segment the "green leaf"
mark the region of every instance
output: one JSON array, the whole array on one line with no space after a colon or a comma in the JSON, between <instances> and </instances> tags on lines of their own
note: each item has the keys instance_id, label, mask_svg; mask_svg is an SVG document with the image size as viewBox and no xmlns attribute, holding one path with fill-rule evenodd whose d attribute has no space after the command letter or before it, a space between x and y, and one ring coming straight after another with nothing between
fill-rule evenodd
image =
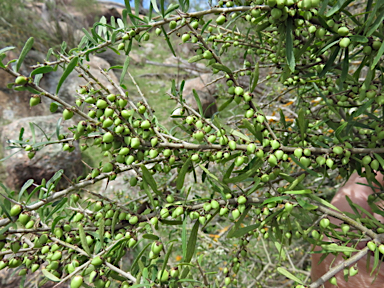
<instances>
[{"instance_id":1,"label":"green leaf","mask_svg":"<svg viewBox=\"0 0 384 288\"><path fill-rule=\"evenodd\" d=\"M132 271L137 263L138 261L144 253L149 246L153 244L151 243L150 243L146 245L142 250L136 257L134 260L130 270Z\"/></svg>"},{"instance_id":2,"label":"green leaf","mask_svg":"<svg viewBox=\"0 0 384 288\"><path fill-rule=\"evenodd\" d=\"M82 31L84 32L85 36L86 37L87 37L89 41L90 41L95 45L99 44L97 42L87 30L88 29L83 28Z\"/></svg>"},{"instance_id":3,"label":"green leaf","mask_svg":"<svg viewBox=\"0 0 384 288\"><path fill-rule=\"evenodd\" d=\"M51 184L55 183L59 180L60 180L64 172L64 170L62 169L58 171L51 177L53 178L49 179L46 185L46 187L50 188Z\"/></svg>"},{"instance_id":4,"label":"green leaf","mask_svg":"<svg viewBox=\"0 0 384 288\"><path fill-rule=\"evenodd\" d=\"M228 179L223 179L224 183L239 183L248 178L251 178L251 181L253 181L253 177L258 169L263 165L263 161L261 159L257 159L256 163L255 164L252 168L238 176Z\"/></svg>"},{"instance_id":5,"label":"green leaf","mask_svg":"<svg viewBox=\"0 0 384 288\"><path fill-rule=\"evenodd\" d=\"M27 54L31 49L34 43L34 38L32 37L30 37L25 44L23 48L17 61L16 68L16 72L18 72Z\"/></svg>"},{"instance_id":6,"label":"green leaf","mask_svg":"<svg viewBox=\"0 0 384 288\"><path fill-rule=\"evenodd\" d=\"M173 48L167 33L164 27L165 26L161 26L162 31L164 36L165 36L166 40L167 43L174 57L175 56L176 58L176 54ZM165 7L164 6L163 4L161 8Z\"/></svg>"},{"instance_id":7,"label":"green leaf","mask_svg":"<svg viewBox=\"0 0 384 288\"><path fill-rule=\"evenodd\" d=\"M47 269L42 269L42 273L43 273L45 277L54 282L59 282L62 280L51 273L46 270Z\"/></svg>"},{"instance_id":8,"label":"green leaf","mask_svg":"<svg viewBox=\"0 0 384 288\"><path fill-rule=\"evenodd\" d=\"M193 95L198 106L199 112L202 117L204 117L204 113L200 99L195 89L192 90L193 94Z\"/></svg>"},{"instance_id":9,"label":"green leaf","mask_svg":"<svg viewBox=\"0 0 384 288\"><path fill-rule=\"evenodd\" d=\"M187 224L188 218L186 217L184 217L182 229L182 245L183 259L186 259L187 251Z\"/></svg>"},{"instance_id":10,"label":"green leaf","mask_svg":"<svg viewBox=\"0 0 384 288\"><path fill-rule=\"evenodd\" d=\"M259 77L259 62L257 62L255 66L254 70L251 76L251 82L252 82L250 86L251 87L250 91L252 94L255 89L258 83Z\"/></svg>"},{"instance_id":11,"label":"green leaf","mask_svg":"<svg viewBox=\"0 0 384 288\"><path fill-rule=\"evenodd\" d=\"M357 117L361 115L366 112L366 111L370 106L371 108L371 104L376 100L374 99L370 99L370 100L366 102L362 105L354 112L352 114L352 118Z\"/></svg>"},{"instance_id":12,"label":"green leaf","mask_svg":"<svg viewBox=\"0 0 384 288\"><path fill-rule=\"evenodd\" d=\"M159 238L157 235L151 234L144 234L143 233L142 238L156 241L160 239Z\"/></svg>"},{"instance_id":13,"label":"green leaf","mask_svg":"<svg viewBox=\"0 0 384 288\"><path fill-rule=\"evenodd\" d=\"M119 214L120 214L119 210L116 210L113 216L111 226L111 233L113 238L115 231L115 229L116 225L119 219Z\"/></svg>"},{"instance_id":14,"label":"green leaf","mask_svg":"<svg viewBox=\"0 0 384 288\"><path fill-rule=\"evenodd\" d=\"M78 55L71 60L67 66L68 67L64 70L63 74L60 79L57 86L56 93L57 95L63 83L73 70L76 66L78 62Z\"/></svg>"},{"instance_id":15,"label":"green leaf","mask_svg":"<svg viewBox=\"0 0 384 288\"><path fill-rule=\"evenodd\" d=\"M123 68L120 78L120 85L122 84L125 76L127 72L130 62L130 57L128 56L126 56L126 58L124 62Z\"/></svg>"},{"instance_id":16,"label":"green leaf","mask_svg":"<svg viewBox=\"0 0 384 288\"><path fill-rule=\"evenodd\" d=\"M191 160L189 157L188 159L184 164L181 169L177 178L176 185L176 187L179 191L184 185L185 176L191 164Z\"/></svg>"},{"instance_id":17,"label":"green leaf","mask_svg":"<svg viewBox=\"0 0 384 288\"><path fill-rule=\"evenodd\" d=\"M383 41L380 47L380 48L377 53L370 68L371 68L372 71L376 66L377 64L384 52L384 41Z\"/></svg>"},{"instance_id":18,"label":"green leaf","mask_svg":"<svg viewBox=\"0 0 384 288\"><path fill-rule=\"evenodd\" d=\"M54 69L50 66L42 66L44 67L40 67L32 71L30 75L33 76L37 74L42 74L52 72Z\"/></svg>"},{"instance_id":19,"label":"green leaf","mask_svg":"<svg viewBox=\"0 0 384 288\"><path fill-rule=\"evenodd\" d=\"M336 4L327 12L325 16L328 17L332 16L334 14L340 10L340 9L344 7L344 5L348 4L346 0L338 0ZM351 0L347 1L350 2L351 2Z\"/></svg>"},{"instance_id":20,"label":"green leaf","mask_svg":"<svg viewBox=\"0 0 384 288\"><path fill-rule=\"evenodd\" d=\"M22 187L19 193L18 202L20 202L20 200L25 191L34 183L34 180L33 179L29 179Z\"/></svg>"},{"instance_id":21,"label":"green leaf","mask_svg":"<svg viewBox=\"0 0 384 288\"><path fill-rule=\"evenodd\" d=\"M372 275L374 271L375 271L378 266L380 257L379 249L376 249L374 255L374 262L370 275Z\"/></svg>"},{"instance_id":22,"label":"green leaf","mask_svg":"<svg viewBox=\"0 0 384 288\"><path fill-rule=\"evenodd\" d=\"M360 251L352 247L343 246L327 245L322 245L322 248L327 251L334 252L355 252Z\"/></svg>"},{"instance_id":23,"label":"green leaf","mask_svg":"<svg viewBox=\"0 0 384 288\"><path fill-rule=\"evenodd\" d=\"M160 11L157 5L157 1L155 0L151 0L151 3L155 11L159 14L160 14Z\"/></svg>"},{"instance_id":24,"label":"green leaf","mask_svg":"<svg viewBox=\"0 0 384 288\"><path fill-rule=\"evenodd\" d=\"M334 49L333 53L332 53L323 69L319 75L320 78L324 76L325 76L326 72L332 67L337 56L340 50L340 46L336 46Z\"/></svg>"},{"instance_id":25,"label":"green leaf","mask_svg":"<svg viewBox=\"0 0 384 288\"><path fill-rule=\"evenodd\" d=\"M345 47L344 59L342 63L342 72L339 81L339 90L341 91L343 90L343 86L346 78L348 74L349 68L349 51L348 46L346 49Z\"/></svg>"},{"instance_id":26,"label":"green leaf","mask_svg":"<svg viewBox=\"0 0 384 288\"><path fill-rule=\"evenodd\" d=\"M0 49L0 54L2 54L8 51L15 49L15 47L13 46L10 46Z\"/></svg>"},{"instance_id":27,"label":"green leaf","mask_svg":"<svg viewBox=\"0 0 384 288\"><path fill-rule=\"evenodd\" d=\"M375 153L372 154L375 156L375 157L379 162L382 168L384 169L384 160L379 154Z\"/></svg>"},{"instance_id":28,"label":"green leaf","mask_svg":"<svg viewBox=\"0 0 384 288\"><path fill-rule=\"evenodd\" d=\"M259 222L259 224L255 224L242 228L241 228L230 234L229 233L227 238L239 238L251 231L255 230L255 229L259 228L260 224Z\"/></svg>"},{"instance_id":29,"label":"green leaf","mask_svg":"<svg viewBox=\"0 0 384 288\"><path fill-rule=\"evenodd\" d=\"M188 12L189 8L189 0L178 0L179 6L180 4L181 9L184 13Z\"/></svg>"},{"instance_id":30,"label":"green leaf","mask_svg":"<svg viewBox=\"0 0 384 288\"><path fill-rule=\"evenodd\" d=\"M282 267L278 267L277 269L277 273L278 272L284 276L300 284L304 284L301 280L289 272L284 268Z\"/></svg>"},{"instance_id":31,"label":"green leaf","mask_svg":"<svg viewBox=\"0 0 384 288\"><path fill-rule=\"evenodd\" d=\"M234 99L235 98L231 97L217 109L219 110L217 111L223 111Z\"/></svg>"},{"instance_id":32,"label":"green leaf","mask_svg":"<svg viewBox=\"0 0 384 288\"><path fill-rule=\"evenodd\" d=\"M299 190L287 191L283 191L283 193L288 194L294 194L298 195L311 194L312 192L313 191L309 189L305 189L303 190Z\"/></svg>"},{"instance_id":33,"label":"green leaf","mask_svg":"<svg viewBox=\"0 0 384 288\"><path fill-rule=\"evenodd\" d=\"M222 64L218 63L213 63L215 64L210 65L214 68L218 70L223 71L229 74L233 74L232 73L231 69L230 69L226 66Z\"/></svg>"},{"instance_id":34,"label":"green leaf","mask_svg":"<svg viewBox=\"0 0 384 288\"><path fill-rule=\"evenodd\" d=\"M167 252L164 258L164 260L160 276L161 277L167 266L168 261L171 253L172 252L173 244L175 243L171 243L170 247L169 247Z\"/></svg>"},{"instance_id":35,"label":"green leaf","mask_svg":"<svg viewBox=\"0 0 384 288\"><path fill-rule=\"evenodd\" d=\"M152 207L154 208L156 206L154 200L152 196L152 194L149 190L148 185L146 181L143 181L143 186L144 190L147 195Z\"/></svg>"},{"instance_id":36,"label":"green leaf","mask_svg":"<svg viewBox=\"0 0 384 288\"><path fill-rule=\"evenodd\" d=\"M91 252L87 242L86 237L83 226L80 222L78 225L78 227L80 239L82 246L82 247L86 253L90 256L91 256Z\"/></svg>"},{"instance_id":37,"label":"green leaf","mask_svg":"<svg viewBox=\"0 0 384 288\"><path fill-rule=\"evenodd\" d=\"M295 60L293 48L292 30L293 24L293 19L290 17L289 16L287 20L286 35L286 56L288 65L292 73L295 69Z\"/></svg>"},{"instance_id":38,"label":"green leaf","mask_svg":"<svg viewBox=\"0 0 384 288\"><path fill-rule=\"evenodd\" d=\"M364 36L358 35L354 35L349 37L351 41L351 42L355 42L366 43L368 42L368 38Z\"/></svg>"},{"instance_id":39,"label":"green leaf","mask_svg":"<svg viewBox=\"0 0 384 288\"><path fill-rule=\"evenodd\" d=\"M55 213L61 209L66 203L67 202L67 198L65 197L66 198L62 198L59 202L59 203L55 205L55 207L50 213L45 220L46 221L48 221L54 214Z\"/></svg>"},{"instance_id":40,"label":"green leaf","mask_svg":"<svg viewBox=\"0 0 384 288\"><path fill-rule=\"evenodd\" d=\"M103 217L100 219L100 223L98 231L99 231L100 245L103 249L104 245L104 240L105 224L105 220Z\"/></svg>"},{"instance_id":41,"label":"green leaf","mask_svg":"<svg viewBox=\"0 0 384 288\"><path fill-rule=\"evenodd\" d=\"M152 189L154 193L160 196L162 194L158 191L156 181L154 179L152 175L145 166L146 165L141 165L141 169L143 174L143 178L145 182L147 182Z\"/></svg>"},{"instance_id":42,"label":"green leaf","mask_svg":"<svg viewBox=\"0 0 384 288\"><path fill-rule=\"evenodd\" d=\"M311 195L306 195L313 200L317 201L318 202L322 205L339 212L341 213L341 212L337 207L333 205L329 202L321 198L314 194L309 194Z\"/></svg>"},{"instance_id":43,"label":"green leaf","mask_svg":"<svg viewBox=\"0 0 384 288\"><path fill-rule=\"evenodd\" d=\"M198 61L204 58L204 57L201 53L200 55L196 55L192 57L188 60L188 63L193 63Z\"/></svg>"}]
</instances>

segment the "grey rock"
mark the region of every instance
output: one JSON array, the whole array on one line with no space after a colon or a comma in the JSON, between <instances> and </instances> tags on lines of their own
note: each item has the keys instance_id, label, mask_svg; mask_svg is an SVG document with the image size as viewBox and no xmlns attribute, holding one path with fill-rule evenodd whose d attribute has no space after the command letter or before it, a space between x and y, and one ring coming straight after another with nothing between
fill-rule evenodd
<instances>
[{"instance_id":1,"label":"grey rock","mask_svg":"<svg viewBox=\"0 0 384 288\"><path fill-rule=\"evenodd\" d=\"M69 75L63 84L57 96L64 100L65 102L70 103L74 103L77 98L76 91L82 86L88 83L74 71L74 72ZM119 93L108 80L101 74L100 69L107 69L110 67L109 63L105 60L97 56L91 55L89 62L85 62L82 64L86 67L89 66L88 70L103 85L108 89L110 93ZM56 72L52 72L44 75L44 76L40 83L41 87L45 89L51 93L55 94L56 90L57 84L63 73L63 69L58 69ZM112 70L108 72L109 75L115 83L120 83Z\"/></svg>"},{"instance_id":2,"label":"grey rock","mask_svg":"<svg viewBox=\"0 0 384 288\"><path fill-rule=\"evenodd\" d=\"M48 180L59 170L63 169L66 176L71 180L83 174L83 165L81 161L81 154L77 143L74 142L76 149L70 153L62 150L62 144L49 145L36 152L35 157L30 160L27 155L27 152L22 149L4 162L7 174L6 185L13 189L18 189L29 179L34 179L38 183L44 178ZM56 129L58 121L62 116L58 114L46 116L23 118L12 122L11 124L3 126L0 131L0 140L3 147L9 146L11 140L18 140L20 131L23 126L25 128L23 139L32 141L32 133L29 127L29 123L35 123L53 140L57 139L56 135ZM47 141L40 129L35 126L35 131L36 143L40 142ZM68 132L68 127L74 126L74 122L70 120L62 122L60 133L64 133ZM69 183L63 178L59 183L59 189L67 187ZM4 158L18 150L12 149L8 150L4 149Z\"/></svg>"}]
</instances>

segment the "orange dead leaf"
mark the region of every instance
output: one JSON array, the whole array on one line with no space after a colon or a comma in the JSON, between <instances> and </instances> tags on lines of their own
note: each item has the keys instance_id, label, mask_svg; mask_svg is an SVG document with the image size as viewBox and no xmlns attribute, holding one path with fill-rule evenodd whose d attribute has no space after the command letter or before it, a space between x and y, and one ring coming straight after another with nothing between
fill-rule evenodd
<instances>
[{"instance_id":1,"label":"orange dead leaf","mask_svg":"<svg viewBox=\"0 0 384 288\"><path fill-rule=\"evenodd\" d=\"M282 106L286 107L291 105L295 102L292 101L290 101L288 102Z\"/></svg>"}]
</instances>

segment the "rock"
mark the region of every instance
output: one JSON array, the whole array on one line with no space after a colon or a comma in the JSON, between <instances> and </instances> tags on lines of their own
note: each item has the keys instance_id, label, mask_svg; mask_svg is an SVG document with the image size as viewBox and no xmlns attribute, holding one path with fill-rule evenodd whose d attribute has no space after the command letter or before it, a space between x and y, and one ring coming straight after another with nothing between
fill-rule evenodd
<instances>
[{"instance_id":1,"label":"rock","mask_svg":"<svg viewBox=\"0 0 384 288\"><path fill-rule=\"evenodd\" d=\"M29 106L29 102L31 94L29 91L16 91L12 89L8 89L7 86L8 83L13 83L15 79L14 77L2 70L0 70L0 126L7 124L14 120L26 117L36 116L41 115L46 115L50 114L49 109L45 106L41 104L33 107L33 110Z\"/></svg>"},{"instance_id":2,"label":"rock","mask_svg":"<svg viewBox=\"0 0 384 288\"><path fill-rule=\"evenodd\" d=\"M213 114L217 112L217 106L216 101L214 96L217 92L216 84L205 86L214 79L212 75L206 74L202 74L201 76L193 79L187 80L185 83L183 91L183 96L187 104L191 107L198 112L199 110L197 103L193 94L193 89L195 89L200 99L204 113L204 116L208 118L213 116ZM179 115L180 111L178 108L172 115Z\"/></svg>"},{"instance_id":3,"label":"rock","mask_svg":"<svg viewBox=\"0 0 384 288\"><path fill-rule=\"evenodd\" d=\"M70 153L62 150L62 145L49 145L38 151L33 159L29 159L26 151L22 150L11 157L4 162L7 174L6 185L12 189L18 189L29 179L34 179L35 183L39 183L44 178L48 180L59 170L63 169L66 176L71 180L83 174L83 165L81 161L81 154L77 142L74 142L76 149ZM17 120L8 125L2 127L0 131L0 142L3 147L9 146L9 140L18 140L21 128L25 127L23 139L28 140L32 143L32 134L29 125L31 122L37 124L47 135L52 137L52 140L58 139L55 134L58 121L61 117L60 113L47 116L30 117ZM60 133L66 133L68 128L75 124L72 120L62 122ZM40 142L47 141L40 129L35 126L36 142ZM69 183L63 178L59 183L58 190L68 186ZM11 149L9 150L4 150L4 157L8 156L18 150Z\"/></svg>"},{"instance_id":4,"label":"rock","mask_svg":"<svg viewBox=\"0 0 384 288\"><path fill-rule=\"evenodd\" d=\"M68 77L63 84L58 94L59 97L68 103L74 103L77 98L75 95L77 90L82 86L87 84L87 82L75 72L72 72ZM90 73L96 77L100 82L103 85L108 89L110 93L119 93L113 86L100 72L99 68L106 69L110 67L109 63L105 60L97 56L91 55L89 62L84 62L83 64L86 68L88 64ZM45 74L43 78L40 83L42 87L54 95L56 91L57 84L63 73L63 70L59 68L57 71ZM113 71L108 72L109 75L115 83L119 83L117 78Z\"/></svg>"},{"instance_id":5,"label":"rock","mask_svg":"<svg viewBox=\"0 0 384 288\"><path fill-rule=\"evenodd\" d=\"M146 56L147 55L151 53L154 52L155 46L153 43L145 43L143 46L144 50L143 48L143 52Z\"/></svg>"}]
</instances>

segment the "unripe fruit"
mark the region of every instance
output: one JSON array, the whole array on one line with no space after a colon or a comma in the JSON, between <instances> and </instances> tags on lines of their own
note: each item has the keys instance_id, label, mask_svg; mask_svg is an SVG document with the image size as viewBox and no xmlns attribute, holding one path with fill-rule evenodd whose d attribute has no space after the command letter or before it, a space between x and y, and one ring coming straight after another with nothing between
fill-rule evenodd
<instances>
[{"instance_id":1,"label":"unripe fruit","mask_svg":"<svg viewBox=\"0 0 384 288\"><path fill-rule=\"evenodd\" d=\"M68 120L72 118L74 114L73 112L68 110L69 109L65 109L63 112L63 118L64 120Z\"/></svg>"},{"instance_id":2,"label":"unripe fruit","mask_svg":"<svg viewBox=\"0 0 384 288\"><path fill-rule=\"evenodd\" d=\"M109 143L113 142L114 138L113 134L110 132L108 132L104 134L103 137L103 142L108 143Z\"/></svg>"},{"instance_id":3,"label":"unripe fruit","mask_svg":"<svg viewBox=\"0 0 384 288\"><path fill-rule=\"evenodd\" d=\"M268 159L268 163L272 166L276 166L277 164L277 159L275 155L271 154Z\"/></svg>"},{"instance_id":4,"label":"unripe fruit","mask_svg":"<svg viewBox=\"0 0 384 288\"><path fill-rule=\"evenodd\" d=\"M73 278L72 279L70 287L73 288L79 288L83 283L83 277L79 275L77 275Z\"/></svg>"},{"instance_id":5,"label":"unripe fruit","mask_svg":"<svg viewBox=\"0 0 384 288\"><path fill-rule=\"evenodd\" d=\"M160 282L162 283L168 281L169 277L169 274L167 270L164 270L162 275L161 272L163 271L159 270L157 277Z\"/></svg>"},{"instance_id":6,"label":"unripe fruit","mask_svg":"<svg viewBox=\"0 0 384 288\"><path fill-rule=\"evenodd\" d=\"M324 165L326 163L326 159L322 156L318 156L316 159L317 164L320 166Z\"/></svg>"},{"instance_id":7,"label":"unripe fruit","mask_svg":"<svg viewBox=\"0 0 384 288\"><path fill-rule=\"evenodd\" d=\"M18 76L15 80L15 84L18 85L24 85L28 82L28 78L24 76Z\"/></svg>"},{"instance_id":8,"label":"unripe fruit","mask_svg":"<svg viewBox=\"0 0 384 288\"><path fill-rule=\"evenodd\" d=\"M301 148L297 148L296 150L295 148L294 154L296 157L300 159L302 156L303 149Z\"/></svg>"},{"instance_id":9,"label":"unripe fruit","mask_svg":"<svg viewBox=\"0 0 384 288\"><path fill-rule=\"evenodd\" d=\"M369 165L367 164L371 163L372 158L368 155L367 155L362 159L362 163L365 165Z\"/></svg>"},{"instance_id":10,"label":"unripe fruit","mask_svg":"<svg viewBox=\"0 0 384 288\"><path fill-rule=\"evenodd\" d=\"M332 277L329 281L331 285L332 284L333 285L337 285L337 281L336 277Z\"/></svg>"},{"instance_id":11,"label":"unripe fruit","mask_svg":"<svg viewBox=\"0 0 384 288\"><path fill-rule=\"evenodd\" d=\"M343 152L343 148L339 146L337 146L333 148L333 152L338 155L341 155Z\"/></svg>"},{"instance_id":12,"label":"unripe fruit","mask_svg":"<svg viewBox=\"0 0 384 288\"><path fill-rule=\"evenodd\" d=\"M125 46L124 43L120 43L117 48L117 50L124 50Z\"/></svg>"},{"instance_id":13,"label":"unripe fruit","mask_svg":"<svg viewBox=\"0 0 384 288\"><path fill-rule=\"evenodd\" d=\"M109 163L105 163L103 166L102 171L104 173L108 173L112 171L113 171L114 167L114 165L112 163L108 162Z\"/></svg>"},{"instance_id":14,"label":"unripe fruit","mask_svg":"<svg viewBox=\"0 0 384 288\"><path fill-rule=\"evenodd\" d=\"M101 99L97 100L96 104L97 108L101 109L105 109L108 105L108 104L105 100Z\"/></svg>"},{"instance_id":15,"label":"unripe fruit","mask_svg":"<svg viewBox=\"0 0 384 288\"><path fill-rule=\"evenodd\" d=\"M12 216L16 216L20 214L22 210L22 206L18 204L17 204L13 206L10 211L10 215Z\"/></svg>"},{"instance_id":16,"label":"unripe fruit","mask_svg":"<svg viewBox=\"0 0 384 288\"><path fill-rule=\"evenodd\" d=\"M237 167L242 165L244 162L244 157L242 156L238 156L235 161L235 166L237 166Z\"/></svg>"},{"instance_id":17,"label":"unripe fruit","mask_svg":"<svg viewBox=\"0 0 384 288\"><path fill-rule=\"evenodd\" d=\"M236 142L234 140L230 140L232 141L229 141L228 145L231 150L235 150L237 145L236 146Z\"/></svg>"},{"instance_id":18,"label":"unripe fruit","mask_svg":"<svg viewBox=\"0 0 384 288\"><path fill-rule=\"evenodd\" d=\"M344 37L346 38L341 39L339 43L339 46L342 48L347 48L349 45L351 41L348 37Z\"/></svg>"},{"instance_id":19,"label":"unripe fruit","mask_svg":"<svg viewBox=\"0 0 384 288\"><path fill-rule=\"evenodd\" d=\"M370 241L367 243L367 247L372 251L375 251L377 247L375 242L374 241Z\"/></svg>"},{"instance_id":20,"label":"unripe fruit","mask_svg":"<svg viewBox=\"0 0 384 288\"><path fill-rule=\"evenodd\" d=\"M244 94L244 89L242 87L238 86L234 89L235 94L238 96L240 96Z\"/></svg>"},{"instance_id":21,"label":"unripe fruit","mask_svg":"<svg viewBox=\"0 0 384 288\"><path fill-rule=\"evenodd\" d=\"M96 256L96 257L92 259L91 264L95 266L100 266L103 262L103 260L99 257L101 256Z\"/></svg>"},{"instance_id":22,"label":"unripe fruit","mask_svg":"<svg viewBox=\"0 0 384 288\"><path fill-rule=\"evenodd\" d=\"M374 159L370 164L371 168L374 170L378 170L380 165L378 160Z\"/></svg>"},{"instance_id":23,"label":"unripe fruit","mask_svg":"<svg viewBox=\"0 0 384 288\"><path fill-rule=\"evenodd\" d=\"M161 242L157 241L158 242L154 242L151 247L151 251L155 254L159 254L162 250L163 248L163 244Z\"/></svg>"},{"instance_id":24,"label":"unripe fruit","mask_svg":"<svg viewBox=\"0 0 384 288\"><path fill-rule=\"evenodd\" d=\"M326 161L326 165L330 168L332 169L334 162L332 159L328 158Z\"/></svg>"},{"instance_id":25,"label":"unripe fruit","mask_svg":"<svg viewBox=\"0 0 384 288\"><path fill-rule=\"evenodd\" d=\"M133 138L132 137L131 142L130 144L132 148L136 148L140 147L140 139L138 138Z\"/></svg>"},{"instance_id":26,"label":"unripe fruit","mask_svg":"<svg viewBox=\"0 0 384 288\"><path fill-rule=\"evenodd\" d=\"M129 219L129 223L132 225L133 225L137 224L139 219L138 218L137 216L133 216Z\"/></svg>"},{"instance_id":27,"label":"unripe fruit","mask_svg":"<svg viewBox=\"0 0 384 288\"><path fill-rule=\"evenodd\" d=\"M216 19L216 23L219 25L221 25L225 23L226 19L227 18L223 15L221 15Z\"/></svg>"},{"instance_id":28,"label":"unripe fruit","mask_svg":"<svg viewBox=\"0 0 384 288\"><path fill-rule=\"evenodd\" d=\"M347 36L349 32L349 29L346 27L340 27L339 29L338 27L337 33L342 36Z\"/></svg>"},{"instance_id":29,"label":"unripe fruit","mask_svg":"<svg viewBox=\"0 0 384 288\"><path fill-rule=\"evenodd\" d=\"M184 43L186 43L190 38L191 37L189 33L184 33L186 34L183 34L181 38Z\"/></svg>"},{"instance_id":30,"label":"unripe fruit","mask_svg":"<svg viewBox=\"0 0 384 288\"><path fill-rule=\"evenodd\" d=\"M331 221L327 218L323 218L322 220L321 218L320 225L323 229L325 229L329 226L330 222Z\"/></svg>"},{"instance_id":31,"label":"unripe fruit","mask_svg":"<svg viewBox=\"0 0 384 288\"><path fill-rule=\"evenodd\" d=\"M18 219L21 224L25 226L30 220L31 218L32 217L28 214L22 213L20 214Z\"/></svg>"},{"instance_id":32,"label":"unripe fruit","mask_svg":"<svg viewBox=\"0 0 384 288\"><path fill-rule=\"evenodd\" d=\"M206 50L203 54L204 59L208 59L208 60L213 58L213 56L212 52L211 52L208 50Z\"/></svg>"},{"instance_id":33,"label":"unripe fruit","mask_svg":"<svg viewBox=\"0 0 384 288\"><path fill-rule=\"evenodd\" d=\"M247 202L247 198L245 196L241 195L240 197L239 195L237 202L240 204L245 204Z\"/></svg>"},{"instance_id":34,"label":"unripe fruit","mask_svg":"<svg viewBox=\"0 0 384 288\"><path fill-rule=\"evenodd\" d=\"M372 46L373 49L375 50L379 50L381 46L381 42L379 41L373 41Z\"/></svg>"},{"instance_id":35,"label":"unripe fruit","mask_svg":"<svg viewBox=\"0 0 384 288\"><path fill-rule=\"evenodd\" d=\"M41 99L39 95L35 95L31 97L30 100L30 107L32 107L38 105L40 102L41 104Z\"/></svg>"},{"instance_id":36,"label":"unripe fruit","mask_svg":"<svg viewBox=\"0 0 384 288\"><path fill-rule=\"evenodd\" d=\"M169 28L171 29L175 29L177 25L176 21L170 21L169 24Z\"/></svg>"},{"instance_id":37,"label":"unripe fruit","mask_svg":"<svg viewBox=\"0 0 384 288\"><path fill-rule=\"evenodd\" d=\"M235 221L237 218L239 218L240 214L240 211L238 209L234 209L232 212L232 216Z\"/></svg>"}]
</instances>

